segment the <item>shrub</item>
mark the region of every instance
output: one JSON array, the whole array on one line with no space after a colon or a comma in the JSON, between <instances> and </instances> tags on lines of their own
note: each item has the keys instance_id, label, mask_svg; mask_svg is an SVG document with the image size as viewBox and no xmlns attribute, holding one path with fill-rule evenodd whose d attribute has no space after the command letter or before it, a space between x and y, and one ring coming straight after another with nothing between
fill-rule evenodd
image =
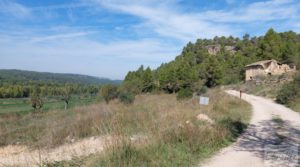
<instances>
[{"instance_id":1,"label":"shrub","mask_svg":"<svg viewBox=\"0 0 300 167\"><path fill-rule=\"evenodd\" d=\"M297 93L295 85L293 83L289 83L284 85L283 86L280 91L279 91L277 96L276 98L276 102L280 103L281 104L287 104L288 102L296 97Z\"/></svg>"},{"instance_id":2,"label":"shrub","mask_svg":"<svg viewBox=\"0 0 300 167\"><path fill-rule=\"evenodd\" d=\"M123 92L119 94L119 99L122 103L127 104L132 104L134 102L135 96L131 93L127 92Z\"/></svg>"},{"instance_id":3,"label":"shrub","mask_svg":"<svg viewBox=\"0 0 300 167\"><path fill-rule=\"evenodd\" d=\"M104 99L107 102L105 103L109 103L109 101L114 99L118 97L118 91L116 86L108 84L109 85L106 85L102 86L101 91L100 89L100 94Z\"/></svg>"},{"instance_id":4,"label":"shrub","mask_svg":"<svg viewBox=\"0 0 300 167\"><path fill-rule=\"evenodd\" d=\"M208 90L207 86L203 86L198 90L197 95L201 95L206 93Z\"/></svg>"},{"instance_id":5,"label":"shrub","mask_svg":"<svg viewBox=\"0 0 300 167\"><path fill-rule=\"evenodd\" d=\"M139 82L141 82L137 80L134 80L130 81L124 81L120 87L119 86L119 91L122 92L129 92L133 94L139 94L143 91L140 90L143 89L139 86Z\"/></svg>"},{"instance_id":6,"label":"shrub","mask_svg":"<svg viewBox=\"0 0 300 167\"><path fill-rule=\"evenodd\" d=\"M281 104L287 104L293 100L300 97L299 90L300 92L300 74L299 72L294 76L294 80L289 83L284 84L280 91L278 93L276 98L276 102L277 102Z\"/></svg>"},{"instance_id":7,"label":"shrub","mask_svg":"<svg viewBox=\"0 0 300 167\"><path fill-rule=\"evenodd\" d=\"M32 108L33 106L34 110L40 110L43 106L44 103L42 99L39 95L33 95L30 97Z\"/></svg>"},{"instance_id":8,"label":"shrub","mask_svg":"<svg viewBox=\"0 0 300 167\"><path fill-rule=\"evenodd\" d=\"M177 95L177 98L178 100L187 99L191 98L193 95L193 93L191 89L189 88L183 88L185 89L180 89Z\"/></svg>"}]
</instances>

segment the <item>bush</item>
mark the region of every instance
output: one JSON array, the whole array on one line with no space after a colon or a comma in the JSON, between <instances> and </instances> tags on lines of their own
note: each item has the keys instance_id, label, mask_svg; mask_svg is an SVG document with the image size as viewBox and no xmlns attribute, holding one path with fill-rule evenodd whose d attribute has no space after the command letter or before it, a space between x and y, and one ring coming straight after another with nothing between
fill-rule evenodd
<instances>
[{"instance_id":1,"label":"bush","mask_svg":"<svg viewBox=\"0 0 300 167\"><path fill-rule=\"evenodd\" d=\"M118 97L118 91L116 86L108 84L109 85L106 85L102 86L101 91L100 89L100 94L104 99L107 102L105 103L109 103L109 101L114 99Z\"/></svg>"},{"instance_id":2,"label":"bush","mask_svg":"<svg viewBox=\"0 0 300 167\"><path fill-rule=\"evenodd\" d=\"M276 98L276 102L280 103L281 104L287 104L291 101L295 99L300 97L299 90L300 92L300 73L298 73L294 76L294 80L292 82L288 83L285 84L278 93Z\"/></svg>"},{"instance_id":3,"label":"bush","mask_svg":"<svg viewBox=\"0 0 300 167\"><path fill-rule=\"evenodd\" d=\"M287 104L288 102L296 97L297 93L295 85L293 83L289 83L284 85L283 86L280 91L279 91L277 96L276 98L276 102L280 103L281 104Z\"/></svg>"},{"instance_id":4,"label":"bush","mask_svg":"<svg viewBox=\"0 0 300 167\"><path fill-rule=\"evenodd\" d=\"M206 93L208 90L207 86L203 86L198 90L197 95L201 95Z\"/></svg>"},{"instance_id":5,"label":"bush","mask_svg":"<svg viewBox=\"0 0 300 167\"><path fill-rule=\"evenodd\" d=\"M134 102L135 96L131 93L125 92L123 92L119 94L119 99L122 103L127 104L132 104Z\"/></svg>"},{"instance_id":6,"label":"bush","mask_svg":"<svg viewBox=\"0 0 300 167\"><path fill-rule=\"evenodd\" d=\"M193 95L193 94L192 90L188 88L183 88L185 89L180 89L177 95L177 98L178 100L187 99L191 98Z\"/></svg>"}]
</instances>

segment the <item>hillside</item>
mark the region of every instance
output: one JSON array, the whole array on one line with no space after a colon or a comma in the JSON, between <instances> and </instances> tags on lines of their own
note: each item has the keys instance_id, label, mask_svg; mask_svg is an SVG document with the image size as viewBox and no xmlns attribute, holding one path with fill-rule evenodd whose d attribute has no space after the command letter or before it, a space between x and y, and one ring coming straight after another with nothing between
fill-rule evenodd
<instances>
[{"instance_id":1,"label":"hillside","mask_svg":"<svg viewBox=\"0 0 300 167\"><path fill-rule=\"evenodd\" d=\"M245 77L245 65L250 64L257 61L264 60L274 59L281 63L285 63L289 65L298 65L300 58L300 35L291 31L279 33L275 32L273 29L269 29L264 36L255 37L257 36L251 37L247 34L244 35L242 39L230 36L228 37L216 37L212 39L197 39L195 43L189 42L183 49L182 53L172 61L161 65L161 66L154 70L141 66L138 70L129 72L125 78L124 83L124 87L135 92L148 92L159 90L170 93L177 92L181 90L185 91L187 89L190 91L197 92L201 91L201 87L214 87L220 85L225 85L237 83L243 81Z\"/></svg>"},{"instance_id":2,"label":"hillside","mask_svg":"<svg viewBox=\"0 0 300 167\"><path fill-rule=\"evenodd\" d=\"M56 73L42 72L29 71L19 70L11 69L13 70L8 70L0 69L0 84L3 83L26 83L30 82L39 83L49 83L64 84L68 83L77 84L85 84L89 85L96 84L109 84L107 83L115 84L119 84L123 81L119 80L111 80L106 78L102 78L85 75L73 74Z\"/></svg>"}]
</instances>

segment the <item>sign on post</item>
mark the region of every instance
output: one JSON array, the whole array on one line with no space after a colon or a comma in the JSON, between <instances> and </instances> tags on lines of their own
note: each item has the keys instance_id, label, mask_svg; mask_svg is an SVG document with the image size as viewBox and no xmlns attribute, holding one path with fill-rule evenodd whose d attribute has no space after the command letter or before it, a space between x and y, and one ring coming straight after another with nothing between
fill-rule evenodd
<instances>
[{"instance_id":1,"label":"sign on post","mask_svg":"<svg viewBox=\"0 0 300 167\"><path fill-rule=\"evenodd\" d=\"M208 97L204 97L200 96L200 99L199 104L202 105L208 105L209 103L209 98Z\"/></svg>"}]
</instances>

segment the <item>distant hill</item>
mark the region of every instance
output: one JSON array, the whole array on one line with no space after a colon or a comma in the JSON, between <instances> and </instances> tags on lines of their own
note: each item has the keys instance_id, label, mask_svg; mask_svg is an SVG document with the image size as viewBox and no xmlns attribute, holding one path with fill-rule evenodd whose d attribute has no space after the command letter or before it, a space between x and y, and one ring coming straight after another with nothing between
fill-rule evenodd
<instances>
[{"instance_id":1,"label":"distant hill","mask_svg":"<svg viewBox=\"0 0 300 167\"><path fill-rule=\"evenodd\" d=\"M31 82L40 83L52 83L63 84L67 83L78 84L85 84L89 85L100 84L119 84L123 81L119 80L110 80L110 79L91 76L86 75L74 74L54 73L46 72L42 72L28 71L22 70L8 69L10 70L4 69L0 69L0 84L3 83L27 83Z\"/></svg>"}]
</instances>

